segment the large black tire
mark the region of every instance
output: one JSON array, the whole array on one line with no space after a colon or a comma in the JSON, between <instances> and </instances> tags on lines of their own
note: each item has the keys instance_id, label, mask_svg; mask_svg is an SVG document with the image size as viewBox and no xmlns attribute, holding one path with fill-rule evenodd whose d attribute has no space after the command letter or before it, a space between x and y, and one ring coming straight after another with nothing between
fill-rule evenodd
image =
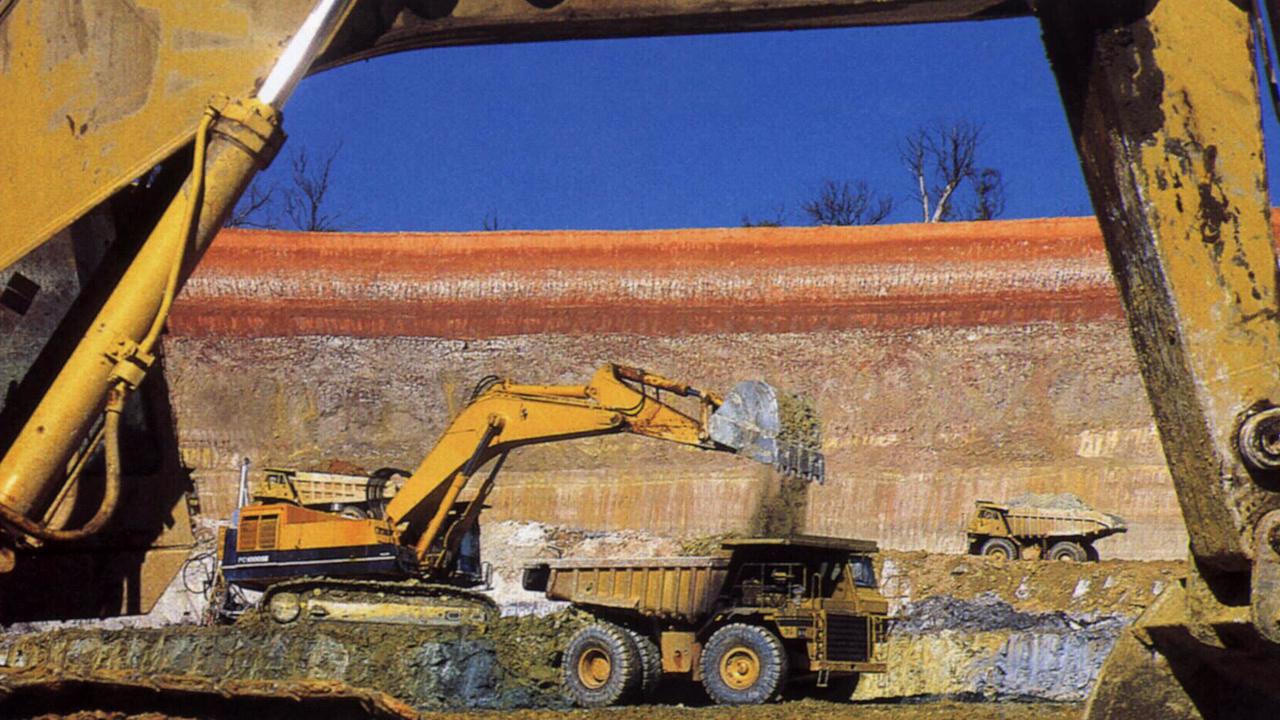
<instances>
[{"instance_id":1,"label":"large black tire","mask_svg":"<svg viewBox=\"0 0 1280 720\"><path fill-rule=\"evenodd\" d=\"M1088 555L1084 547L1078 543L1073 541L1059 541L1050 546L1045 559L1056 561L1063 561L1084 562L1088 559Z\"/></svg>"},{"instance_id":2,"label":"large black tire","mask_svg":"<svg viewBox=\"0 0 1280 720\"><path fill-rule=\"evenodd\" d=\"M1100 559L1100 555L1095 546L1091 543L1085 542L1083 545L1088 561L1093 562L1098 562Z\"/></svg>"},{"instance_id":3,"label":"large black tire","mask_svg":"<svg viewBox=\"0 0 1280 720\"><path fill-rule=\"evenodd\" d=\"M629 632L613 624L597 622L578 631L567 645L562 664L562 685L569 700L580 707L595 708L630 702L637 698L642 678L642 664L639 652Z\"/></svg>"},{"instance_id":4,"label":"large black tire","mask_svg":"<svg viewBox=\"0 0 1280 720\"><path fill-rule=\"evenodd\" d=\"M773 633L762 627L740 624L730 624L719 629L713 634L704 648L701 658L702 683L709 697L718 704L727 705L761 704L775 698L785 685L789 671L787 654L780 639Z\"/></svg>"},{"instance_id":5,"label":"large black tire","mask_svg":"<svg viewBox=\"0 0 1280 720\"><path fill-rule=\"evenodd\" d=\"M1017 545L1011 539L998 537L999 538L990 538L983 542L979 550L979 554L983 556L994 557L1002 557L1009 560L1014 560L1019 559L1020 555Z\"/></svg>"},{"instance_id":6,"label":"large black tire","mask_svg":"<svg viewBox=\"0 0 1280 720\"><path fill-rule=\"evenodd\" d=\"M338 512L339 516L347 519L360 520L367 519L369 516L365 510L355 505L343 505Z\"/></svg>"},{"instance_id":7,"label":"large black tire","mask_svg":"<svg viewBox=\"0 0 1280 720\"><path fill-rule=\"evenodd\" d=\"M641 701L648 702L653 700L662 677L662 662L660 648L651 638L637 631L628 629L627 631L638 652L641 670L641 677L639 691L639 697Z\"/></svg>"},{"instance_id":8,"label":"large black tire","mask_svg":"<svg viewBox=\"0 0 1280 720\"><path fill-rule=\"evenodd\" d=\"M392 467L384 467L376 470L370 475L370 480L366 488L366 504L368 511L368 517L376 519L384 519L386 507L389 501L386 496L386 488L393 476L399 475L407 479L413 474L409 471Z\"/></svg>"}]
</instances>

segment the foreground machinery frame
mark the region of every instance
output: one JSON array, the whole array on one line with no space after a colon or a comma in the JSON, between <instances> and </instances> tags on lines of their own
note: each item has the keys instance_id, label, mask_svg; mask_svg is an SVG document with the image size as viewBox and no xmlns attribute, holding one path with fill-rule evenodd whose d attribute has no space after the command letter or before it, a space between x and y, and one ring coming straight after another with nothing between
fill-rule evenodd
<instances>
[{"instance_id":1,"label":"foreground machinery frame","mask_svg":"<svg viewBox=\"0 0 1280 720\"><path fill-rule=\"evenodd\" d=\"M13 547L57 546L109 524L110 500L78 530L63 528L51 506L68 493L67 469L104 410L110 437L126 393L143 380L169 301L215 233L222 215L279 143L277 106L262 101L260 85L309 14L318 7L335 23L322 29L303 68L319 69L407 49L460 44L967 20L1035 14L1039 19L1132 331L1133 340L1191 540L1192 570L1186 581L1168 590L1117 647L1090 702L1093 716L1122 715L1139 699L1185 715L1228 716L1264 712L1276 697L1271 677L1280 636L1280 331L1255 56L1260 43L1258 9L1245 0L642 0L624 3L595 0L282 0L272 3L97 0L64 4L0 0L0 96L24 100L5 104L0 130L0 265L4 270L56 232L97 217L130 268L123 280L104 270L50 337L77 350L41 352L0 414L0 517L8 540L0 561L40 563L40 556L15 558ZM160 250L126 251L148 235ZM12 296L35 292L9 277ZM100 301L114 287L122 299Z\"/></svg>"}]
</instances>

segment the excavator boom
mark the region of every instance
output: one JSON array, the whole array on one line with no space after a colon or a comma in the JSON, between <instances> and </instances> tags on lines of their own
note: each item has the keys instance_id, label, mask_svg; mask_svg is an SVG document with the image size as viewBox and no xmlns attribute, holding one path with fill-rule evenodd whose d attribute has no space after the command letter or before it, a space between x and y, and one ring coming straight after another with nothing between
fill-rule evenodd
<instances>
[{"instance_id":1,"label":"excavator boom","mask_svg":"<svg viewBox=\"0 0 1280 720\"><path fill-rule=\"evenodd\" d=\"M285 503L254 504L241 509L239 526L233 531L234 551L226 545L222 565L228 581L259 584L326 573L362 577L422 576L445 581L455 575L459 546L471 531L508 453L520 447L624 432L707 450L739 454L808 480L822 479L821 433L812 411L799 412L809 405L758 380L741 383L724 396L634 368L607 363L585 385L530 385L492 378L478 385L469 404L451 421L436 444L386 506L385 518L354 520ZM461 494L476 474L491 463L491 469L469 502L460 503ZM664 393L696 401L696 407L685 413L662 398Z\"/></svg>"}]
</instances>

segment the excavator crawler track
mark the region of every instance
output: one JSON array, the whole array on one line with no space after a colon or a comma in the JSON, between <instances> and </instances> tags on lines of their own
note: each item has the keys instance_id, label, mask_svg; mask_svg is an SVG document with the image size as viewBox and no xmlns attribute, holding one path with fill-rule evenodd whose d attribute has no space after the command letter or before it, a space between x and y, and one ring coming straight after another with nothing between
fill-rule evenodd
<instances>
[{"instance_id":1,"label":"excavator crawler track","mask_svg":"<svg viewBox=\"0 0 1280 720\"><path fill-rule=\"evenodd\" d=\"M264 617L283 625L304 622L383 623L477 630L482 631L499 616L499 608L494 601L482 593L446 584L409 581L358 580L319 578L308 578L277 583L266 590L258 605L260 613L248 613L242 618Z\"/></svg>"}]
</instances>

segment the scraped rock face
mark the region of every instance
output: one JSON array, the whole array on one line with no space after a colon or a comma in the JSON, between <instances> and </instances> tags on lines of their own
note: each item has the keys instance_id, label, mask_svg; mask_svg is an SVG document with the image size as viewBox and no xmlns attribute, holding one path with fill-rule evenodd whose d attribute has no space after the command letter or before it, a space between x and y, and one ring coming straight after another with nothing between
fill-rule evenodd
<instances>
[{"instance_id":1,"label":"scraped rock face","mask_svg":"<svg viewBox=\"0 0 1280 720\"><path fill-rule=\"evenodd\" d=\"M960 698L990 700L1044 700L1075 702L1086 699L1105 660L1119 636L1164 589L1187 571L1179 561L1107 561L1083 564L928 554L887 552L882 554L878 568L882 591L890 601L891 626L885 648L888 673L865 676L856 689L856 700Z\"/></svg>"},{"instance_id":2,"label":"scraped rock face","mask_svg":"<svg viewBox=\"0 0 1280 720\"><path fill-rule=\"evenodd\" d=\"M235 497L238 461L319 469L337 460L370 470L385 466L416 467L480 378L493 374L533 383L585 383L596 366L611 361L634 365L707 389L724 390L743 379L760 378L811 400L823 423L828 479L804 498L802 528L806 532L874 538L887 548L964 551L964 526L976 499L1002 500L1025 493L1072 492L1095 508L1127 518L1130 532L1099 542L1102 557L1173 558L1184 556L1187 540L1095 224L1092 218L919 226L413 235L321 235L228 231L220 237L174 309L165 358L185 461L194 468L206 514L229 516ZM745 530L779 488L768 468L742 458L617 435L528 448L513 453L489 502L486 521L531 520L598 530L643 529L674 537Z\"/></svg>"}]
</instances>

